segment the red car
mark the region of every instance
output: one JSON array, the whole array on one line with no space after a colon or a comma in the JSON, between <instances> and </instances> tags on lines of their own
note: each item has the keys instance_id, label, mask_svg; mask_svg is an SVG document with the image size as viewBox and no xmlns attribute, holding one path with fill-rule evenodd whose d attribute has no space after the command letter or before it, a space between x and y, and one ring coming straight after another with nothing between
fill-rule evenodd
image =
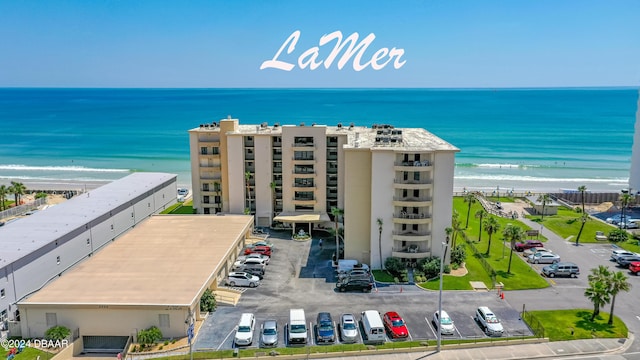
<instances>
[{"instance_id":1,"label":"red car","mask_svg":"<svg viewBox=\"0 0 640 360\"><path fill-rule=\"evenodd\" d=\"M257 253L268 256L271 256L271 248L267 246L256 246L252 248L246 248L244 254L247 255L253 253Z\"/></svg>"},{"instance_id":2,"label":"red car","mask_svg":"<svg viewBox=\"0 0 640 360\"><path fill-rule=\"evenodd\" d=\"M388 312L384 314L383 319L384 324L387 331L391 336L391 337L395 339L400 338L407 338L409 334L406 326L404 321L397 312Z\"/></svg>"},{"instance_id":3,"label":"red car","mask_svg":"<svg viewBox=\"0 0 640 360\"><path fill-rule=\"evenodd\" d=\"M635 275L637 276L640 271L640 262L631 262L629 265L629 271Z\"/></svg>"},{"instance_id":4,"label":"red car","mask_svg":"<svg viewBox=\"0 0 640 360\"><path fill-rule=\"evenodd\" d=\"M544 247L544 246L541 241L535 240L527 240L527 241L523 243L519 242L515 244L515 250L521 252L525 250L530 249L536 247Z\"/></svg>"}]
</instances>

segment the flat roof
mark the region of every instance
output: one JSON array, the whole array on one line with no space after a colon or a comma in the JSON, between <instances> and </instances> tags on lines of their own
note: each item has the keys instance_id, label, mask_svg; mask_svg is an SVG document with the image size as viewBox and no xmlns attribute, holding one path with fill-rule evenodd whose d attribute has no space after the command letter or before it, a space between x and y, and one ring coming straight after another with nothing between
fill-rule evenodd
<instances>
[{"instance_id":1,"label":"flat roof","mask_svg":"<svg viewBox=\"0 0 640 360\"><path fill-rule=\"evenodd\" d=\"M189 306L198 300L200 292L233 250L232 246L251 228L253 217L246 215L211 216L207 215L156 215L141 223L108 246L23 301L19 305L129 305Z\"/></svg>"},{"instance_id":2,"label":"flat roof","mask_svg":"<svg viewBox=\"0 0 640 360\"><path fill-rule=\"evenodd\" d=\"M0 269L55 241L63 235L75 230L143 194L169 181L176 181L177 175L167 173L137 172L80 195L74 197L67 201L11 222L0 228Z\"/></svg>"},{"instance_id":3,"label":"flat roof","mask_svg":"<svg viewBox=\"0 0 640 360\"><path fill-rule=\"evenodd\" d=\"M257 125L245 125L239 124L237 130L226 134L231 135L250 135L281 136L284 128L324 128L327 136L347 136L347 143L344 148L367 148L381 150L414 151L448 151L459 152L459 149L441 138L422 128L393 128L389 125L379 125L375 127L354 126L346 125L341 126L313 125L298 126L294 125L267 126ZM190 132L200 132L205 133L220 132L220 126L210 126L191 129Z\"/></svg>"}]
</instances>

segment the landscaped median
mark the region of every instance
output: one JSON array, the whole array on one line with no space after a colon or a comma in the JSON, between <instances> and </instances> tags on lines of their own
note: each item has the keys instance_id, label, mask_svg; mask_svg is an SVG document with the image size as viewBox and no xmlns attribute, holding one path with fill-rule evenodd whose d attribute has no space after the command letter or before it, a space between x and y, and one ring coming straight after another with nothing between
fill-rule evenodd
<instances>
[{"instance_id":1,"label":"landscaped median","mask_svg":"<svg viewBox=\"0 0 640 360\"><path fill-rule=\"evenodd\" d=\"M613 325L608 325L609 314L601 311L592 323L590 319L594 310L582 309L571 309L569 310L529 311L523 316L523 320L532 328L540 324L544 330L544 334L539 335L549 338L550 341L559 341L583 339L604 338L627 338L628 334L628 329L621 319L614 315Z\"/></svg>"}]
</instances>

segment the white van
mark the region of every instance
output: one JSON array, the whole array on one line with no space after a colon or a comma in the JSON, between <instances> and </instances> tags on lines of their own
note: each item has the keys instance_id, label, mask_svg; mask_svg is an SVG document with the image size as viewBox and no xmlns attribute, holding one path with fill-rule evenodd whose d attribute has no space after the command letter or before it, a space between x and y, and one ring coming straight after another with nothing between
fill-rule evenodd
<instances>
[{"instance_id":1,"label":"white van","mask_svg":"<svg viewBox=\"0 0 640 360\"><path fill-rule=\"evenodd\" d=\"M306 319L305 314L303 309L290 309L290 315L289 322L287 326L288 334L288 341L289 345L307 345L307 334Z\"/></svg>"},{"instance_id":2,"label":"white van","mask_svg":"<svg viewBox=\"0 0 640 360\"><path fill-rule=\"evenodd\" d=\"M361 313L361 320L363 328L363 342L368 344L375 343L384 343L386 339L385 329L380 315L378 311L374 310L368 310Z\"/></svg>"}]
</instances>

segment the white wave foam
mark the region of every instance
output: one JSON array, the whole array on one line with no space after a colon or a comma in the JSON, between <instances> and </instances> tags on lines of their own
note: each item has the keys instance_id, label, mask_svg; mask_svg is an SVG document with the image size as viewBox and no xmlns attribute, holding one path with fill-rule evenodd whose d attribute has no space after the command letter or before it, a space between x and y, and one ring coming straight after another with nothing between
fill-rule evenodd
<instances>
[{"instance_id":1,"label":"white wave foam","mask_svg":"<svg viewBox=\"0 0 640 360\"><path fill-rule=\"evenodd\" d=\"M504 175L455 175L454 179L475 180L507 181L545 182L554 182L558 183L563 182L579 182L590 183L621 184L628 184L628 178L562 178L542 177L526 176Z\"/></svg>"},{"instance_id":2,"label":"white wave foam","mask_svg":"<svg viewBox=\"0 0 640 360\"><path fill-rule=\"evenodd\" d=\"M26 176L22 175L14 176L8 176L0 175L0 180L18 180L30 182L39 181L44 181L48 183L52 182L56 183L64 181L85 182L109 182L113 181L118 178L111 179L103 178L90 178L86 177L68 178L39 177L37 176Z\"/></svg>"},{"instance_id":3,"label":"white wave foam","mask_svg":"<svg viewBox=\"0 0 640 360\"><path fill-rule=\"evenodd\" d=\"M495 163L486 163L482 164L478 164L477 167L484 168L519 168L522 166L521 165L515 164L511 164L505 163L507 164ZM524 167L533 167L536 165L522 165Z\"/></svg>"},{"instance_id":4,"label":"white wave foam","mask_svg":"<svg viewBox=\"0 0 640 360\"><path fill-rule=\"evenodd\" d=\"M33 166L13 164L9 164L7 165L0 165L0 170L25 171L49 171L72 172L115 172L119 173L124 172L130 172L130 169L121 169L99 168L92 168L80 166Z\"/></svg>"}]
</instances>

